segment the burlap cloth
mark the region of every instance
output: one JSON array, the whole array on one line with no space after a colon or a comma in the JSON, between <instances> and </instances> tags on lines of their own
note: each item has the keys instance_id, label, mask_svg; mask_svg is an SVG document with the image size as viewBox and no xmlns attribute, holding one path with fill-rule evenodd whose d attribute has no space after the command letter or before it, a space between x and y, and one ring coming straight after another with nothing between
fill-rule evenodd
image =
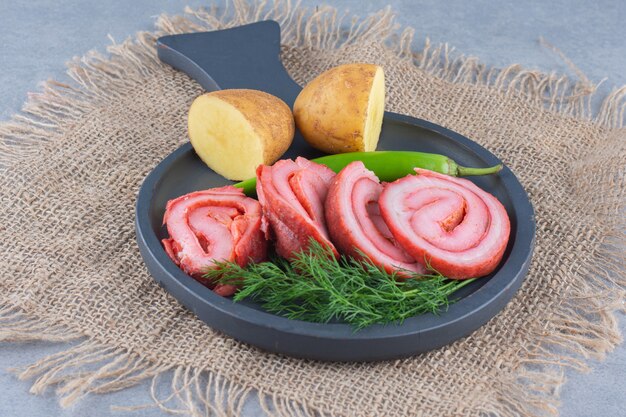
<instances>
[{"instance_id":1,"label":"burlap cloth","mask_svg":"<svg viewBox=\"0 0 626 417\"><path fill-rule=\"evenodd\" d=\"M396 32L389 11L352 24L327 7L307 12L280 1L268 9L235 1L227 14L188 11L187 17L161 17L157 33L139 33L135 39L109 47L110 56L93 54L69 64L70 83L48 82L41 93L31 96L22 113L0 127L1 202L0 289L0 340L77 341L61 352L22 370L21 378L32 378L34 393L54 385L65 406L85 395L121 389L153 377L153 388L169 380L170 393L152 391L159 406L202 415L211 408L218 415L236 415L251 390L256 389L269 413L282 416L336 415L341 416L474 416L492 413L505 416L556 414L558 386L563 382L563 367L586 368L586 358L600 357L621 341L615 315L624 305L624 203L626 155L624 147L624 87L605 99L599 112L590 111L594 88L586 79L578 82L513 66L503 70L490 69L471 58L451 58L446 46L410 53L411 31ZM409 359L381 363L340 364L305 361L265 353L212 331L161 289L148 274L136 247L133 221L135 197L143 179L160 160L186 141L186 115L189 105L202 90L193 80L157 61L154 44L156 34L224 28L264 18L278 19L283 29L283 61L296 82L304 83L331 66L354 61L375 62L385 67L389 110L433 121L472 138L503 159L520 178L536 210L537 243L530 273L513 301L483 328L450 346Z\"/></svg>"}]
</instances>

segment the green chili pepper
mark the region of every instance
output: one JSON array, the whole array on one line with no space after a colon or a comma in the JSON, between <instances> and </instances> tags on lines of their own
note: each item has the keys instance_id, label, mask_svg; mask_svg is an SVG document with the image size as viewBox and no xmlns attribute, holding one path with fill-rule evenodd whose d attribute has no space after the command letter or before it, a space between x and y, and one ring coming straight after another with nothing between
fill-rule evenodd
<instances>
[{"instance_id":1,"label":"green chili pepper","mask_svg":"<svg viewBox=\"0 0 626 417\"><path fill-rule=\"evenodd\" d=\"M311 160L325 165L337 173L351 162L362 161L365 167L374 172L381 181L392 181L414 173L414 168L418 167L453 176L466 176L490 174L499 172L502 168L502 164L486 168L475 168L460 166L453 160L444 155L407 151L377 151L373 152L358 152L329 155ZM243 188L246 195L254 195L256 191L256 178L252 178L238 183L234 187Z\"/></svg>"}]
</instances>

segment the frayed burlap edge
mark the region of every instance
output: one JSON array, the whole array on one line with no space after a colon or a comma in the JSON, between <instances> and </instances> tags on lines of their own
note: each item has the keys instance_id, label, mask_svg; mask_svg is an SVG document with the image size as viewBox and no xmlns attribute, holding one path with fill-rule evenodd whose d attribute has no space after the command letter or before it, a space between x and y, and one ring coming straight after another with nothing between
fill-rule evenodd
<instances>
[{"instance_id":1,"label":"frayed burlap edge","mask_svg":"<svg viewBox=\"0 0 626 417\"><path fill-rule=\"evenodd\" d=\"M0 171L34 152L43 141L53 141L85 115L113 99L134 76L148 76L163 70L154 50L154 39L163 34L220 29L263 19L275 19L281 24L284 40L291 45L321 49L340 48L368 40L385 42L398 56L411 61L423 71L451 83L465 83L511 95L559 114L592 122L607 129L622 129L626 111L626 86L615 90L604 99L598 112L591 111L597 87L579 72L577 82L563 75L547 74L513 65L503 69L489 68L473 57L456 56L448 45L431 46L428 40L422 52L412 53L412 29L399 31L388 8L366 19L357 19L328 6L309 10L292 5L290 1L278 0L272 3L231 1L223 12L186 9L187 16L160 16L155 33L139 32L134 39L109 46L107 57L94 51L69 63L70 82L47 81L40 92L31 94L21 113L0 126ZM557 413L558 389L564 380L563 369L568 366L581 371L588 370L588 358L601 358L622 341L615 312L624 309L624 219L624 178L616 178L615 193L598 212L599 220L616 231L612 236L605 236L600 247L575 274L561 305L540 328L532 329L535 343L519 353L514 375L502 374L497 382L498 395L485 399L478 407L485 414L532 416ZM0 341L21 342L34 340L56 342L81 341L67 350L46 357L26 368L16 371L21 379L35 379L30 392L40 393L48 387L55 386L62 406L68 406L89 393L103 393L123 389L152 377L151 394L155 405L166 411L194 415L238 415L252 389L208 371L183 364L162 364L73 329L71 324L32 315L27 301L0 296ZM271 416L304 416L325 415L325 411L302 402L280 397L271 392L259 392L262 408ZM158 398L157 383L166 378L170 379L171 395Z\"/></svg>"}]
</instances>

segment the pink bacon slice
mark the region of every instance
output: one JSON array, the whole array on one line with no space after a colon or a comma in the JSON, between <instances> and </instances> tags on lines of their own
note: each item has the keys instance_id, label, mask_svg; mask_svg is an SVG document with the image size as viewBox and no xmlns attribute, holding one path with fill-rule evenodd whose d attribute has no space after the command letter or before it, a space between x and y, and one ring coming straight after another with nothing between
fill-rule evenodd
<instances>
[{"instance_id":1,"label":"pink bacon slice","mask_svg":"<svg viewBox=\"0 0 626 417\"><path fill-rule=\"evenodd\" d=\"M501 260L509 239L510 223L505 209L497 199L468 180L452 177L423 169L415 168L417 175L410 175L386 185L379 199L379 204L382 216L394 237L413 258L450 278L461 279L484 276L494 271Z\"/></svg>"},{"instance_id":2,"label":"pink bacon slice","mask_svg":"<svg viewBox=\"0 0 626 417\"><path fill-rule=\"evenodd\" d=\"M231 186L223 187L190 193L169 201L166 207L164 219L170 237L162 240L165 250L173 261L184 271L205 284L211 285L202 279L202 275L209 269L215 266L215 261L231 261L243 266L249 263L262 261L266 258L267 244L261 228L261 206L256 200L246 197L240 189ZM220 295L231 295L235 290L235 286L218 284L213 290Z\"/></svg>"},{"instance_id":3,"label":"pink bacon slice","mask_svg":"<svg viewBox=\"0 0 626 417\"><path fill-rule=\"evenodd\" d=\"M292 258L294 254L307 248L311 238L330 248L336 255L336 251L329 239L324 216L324 203L330 182L335 175L333 171L324 166L310 161L299 156L295 161L287 159L278 161L272 166L260 165L257 170L257 194L263 210L264 218L264 230L268 236L270 226L276 243L276 250L279 255L288 259Z\"/></svg>"},{"instance_id":4,"label":"pink bacon slice","mask_svg":"<svg viewBox=\"0 0 626 417\"><path fill-rule=\"evenodd\" d=\"M325 204L325 212L331 238L341 253L356 259L362 258L360 251L376 265L382 267L389 273L399 270L400 276L406 275L406 270L410 273L426 273L425 268L404 251L396 242L381 217L378 205L378 199L383 187L374 173L365 168L363 162L357 161L349 164L335 177L331 184Z\"/></svg>"}]
</instances>

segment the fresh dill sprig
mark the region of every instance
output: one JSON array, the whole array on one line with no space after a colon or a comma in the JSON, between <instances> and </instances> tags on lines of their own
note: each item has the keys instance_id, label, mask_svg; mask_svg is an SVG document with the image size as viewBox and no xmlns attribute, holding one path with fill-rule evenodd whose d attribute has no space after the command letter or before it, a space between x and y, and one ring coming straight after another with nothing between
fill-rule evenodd
<instances>
[{"instance_id":1,"label":"fresh dill sprig","mask_svg":"<svg viewBox=\"0 0 626 417\"><path fill-rule=\"evenodd\" d=\"M375 324L400 323L407 318L424 313L437 313L448 306L451 294L475 280L450 280L437 273L430 275L414 275L409 279L398 279L397 274L387 272L367 259L359 260L342 256L336 259L330 249L313 240L307 251L299 252L291 262L279 257L272 258L272 262L252 263L244 268L232 262L220 262L203 276L215 282L239 285L240 289L234 296L234 302L249 298L259 302L266 311L293 319L323 323L338 321L347 323L358 329Z\"/></svg>"}]
</instances>

